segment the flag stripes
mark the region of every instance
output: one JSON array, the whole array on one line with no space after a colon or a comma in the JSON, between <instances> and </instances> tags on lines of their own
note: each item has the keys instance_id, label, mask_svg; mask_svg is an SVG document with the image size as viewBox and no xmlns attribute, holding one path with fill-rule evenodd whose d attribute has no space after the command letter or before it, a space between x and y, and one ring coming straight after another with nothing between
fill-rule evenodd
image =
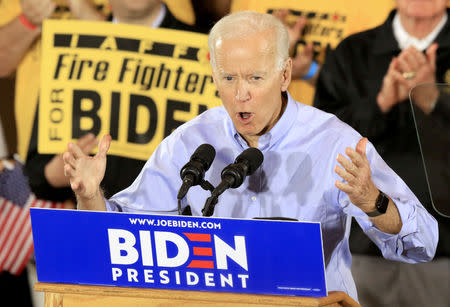
<instances>
[{"instance_id":1,"label":"flag stripes","mask_svg":"<svg viewBox=\"0 0 450 307\"><path fill-rule=\"evenodd\" d=\"M31 226L31 221L29 211L30 208L63 208L63 203L38 199L31 193L23 209L10 201L0 196L0 272L7 271L14 275L18 275L23 271L33 252L33 244Z\"/></svg>"}]
</instances>

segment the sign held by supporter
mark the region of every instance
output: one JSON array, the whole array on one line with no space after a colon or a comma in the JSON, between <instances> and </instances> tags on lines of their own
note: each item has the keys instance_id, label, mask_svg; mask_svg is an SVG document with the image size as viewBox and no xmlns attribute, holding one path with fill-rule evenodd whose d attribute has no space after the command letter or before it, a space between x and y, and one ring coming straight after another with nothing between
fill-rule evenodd
<instances>
[{"instance_id":1,"label":"sign held by supporter","mask_svg":"<svg viewBox=\"0 0 450 307\"><path fill-rule=\"evenodd\" d=\"M86 133L97 135L110 134L113 142L108 153L132 158L146 160L163 139L181 124L193 118L207 109L221 104L211 73L206 35L183 31L164 29L155 29L139 26L104 22L62 21L49 20L44 23L42 43L43 49L41 76L42 84L40 95L38 141L40 153L59 153L65 150L68 142L75 141Z\"/></svg>"}]
</instances>

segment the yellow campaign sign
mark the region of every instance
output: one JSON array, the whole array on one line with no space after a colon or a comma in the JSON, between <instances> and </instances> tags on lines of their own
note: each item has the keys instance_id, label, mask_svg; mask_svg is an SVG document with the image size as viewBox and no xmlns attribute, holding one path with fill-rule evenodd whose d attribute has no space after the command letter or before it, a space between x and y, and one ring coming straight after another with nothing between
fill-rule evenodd
<instances>
[{"instance_id":1,"label":"yellow campaign sign","mask_svg":"<svg viewBox=\"0 0 450 307\"><path fill-rule=\"evenodd\" d=\"M83 135L90 132L98 136L109 134L113 137L109 154L145 160L149 157L161 141L177 127L209 108L222 105L211 75L206 35L167 29L152 29L147 27L103 22L68 21L46 20L43 27L41 85L39 109L38 148L39 153L59 153L65 151L68 142L74 142Z\"/></svg>"},{"instance_id":2,"label":"yellow campaign sign","mask_svg":"<svg viewBox=\"0 0 450 307\"><path fill-rule=\"evenodd\" d=\"M272 13L276 10L285 9L289 11L286 22L293 25L299 16L303 16L307 18L307 23L301 37L296 46L298 51L302 50L306 42L312 42L314 50L314 59L320 63L323 63L327 49L335 49L341 40L351 34L380 25L387 17L390 10L394 8L395 4L394 0L363 1L357 0L343 0L339 1L329 0L303 1L293 0L234 0L231 9L233 12L241 10L252 10L264 13Z\"/></svg>"}]
</instances>

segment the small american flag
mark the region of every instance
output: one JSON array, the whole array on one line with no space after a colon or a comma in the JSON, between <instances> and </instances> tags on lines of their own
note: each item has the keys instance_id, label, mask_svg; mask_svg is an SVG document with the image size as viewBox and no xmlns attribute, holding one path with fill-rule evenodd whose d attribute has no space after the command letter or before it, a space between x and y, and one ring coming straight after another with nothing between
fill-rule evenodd
<instances>
[{"instance_id":1,"label":"small american flag","mask_svg":"<svg viewBox=\"0 0 450 307\"><path fill-rule=\"evenodd\" d=\"M27 179L23 173L22 166L20 163L16 162L13 167L10 166L3 169L0 173L0 272L7 271L14 275L18 275L23 271L33 252L33 245L29 209L33 207L40 208L64 208L63 203L37 199L28 186Z\"/></svg>"}]
</instances>

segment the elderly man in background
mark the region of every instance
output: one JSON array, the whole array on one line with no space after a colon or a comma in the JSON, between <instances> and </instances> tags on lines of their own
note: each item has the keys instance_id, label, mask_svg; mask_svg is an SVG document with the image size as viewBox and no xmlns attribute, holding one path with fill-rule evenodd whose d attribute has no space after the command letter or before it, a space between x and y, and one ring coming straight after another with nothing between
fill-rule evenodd
<instances>
[{"instance_id":1,"label":"elderly man in background","mask_svg":"<svg viewBox=\"0 0 450 307\"><path fill-rule=\"evenodd\" d=\"M411 89L420 84L450 83L450 29L448 0L417 1L413 0L396 0L396 7L381 26L350 36L339 44L335 51L330 53L323 66L318 80L314 106L334 114L371 140L377 150L390 167L404 180L425 207L432 213L439 223L439 241L435 261L418 266L405 266L399 263L388 263L382 260L375 245L370 242L354 222L349 246L355 256L354 274L361 294L361 303L365 306L449 306L450 224L448 218L443 217L433 209L426 179L412 111L408 96ZM425 86L420 89L422 95L412 95L416 115L437 123L445 118L447 104L438 97L439 91L434 86ZM448 137L448 131L433 131L441 137L422 141L438 143L440 138ZM445 160L439 172L444 172L449 169L447 151Z\"/></svg>"}]
</instances>

